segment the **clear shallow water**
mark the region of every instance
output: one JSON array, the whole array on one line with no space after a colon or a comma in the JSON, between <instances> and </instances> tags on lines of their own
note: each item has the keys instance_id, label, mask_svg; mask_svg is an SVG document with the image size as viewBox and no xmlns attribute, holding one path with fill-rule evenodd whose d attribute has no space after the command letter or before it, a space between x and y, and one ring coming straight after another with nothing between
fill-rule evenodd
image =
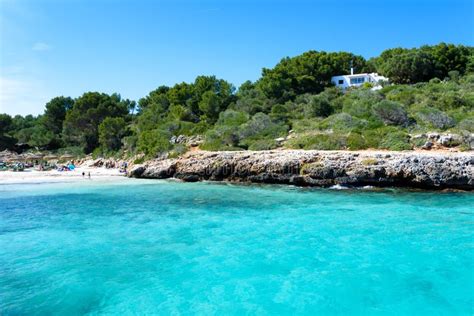
<instances>
[{"instance_id":1,"label":"clear shallow water","mask_svg":"<svg viewBox=\"0 0 474 316\"><path fill-rule=\"evenodd\" d=\"M0 185L0 315L186 314L217 315L229 314L272 315L282 314L335 315L370 314L415 315L472 315L474 311L474 193L383 192L341 191L270 186L240 186L217 184L130 180L113 183L84 182L80 183Z\"/></svg>"}]
</instances>

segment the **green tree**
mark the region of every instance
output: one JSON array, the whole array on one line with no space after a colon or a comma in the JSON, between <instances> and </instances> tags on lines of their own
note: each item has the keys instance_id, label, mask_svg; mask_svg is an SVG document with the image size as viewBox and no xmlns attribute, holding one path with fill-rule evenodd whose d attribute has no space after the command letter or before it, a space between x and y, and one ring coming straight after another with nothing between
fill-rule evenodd
<instances>
[{"instance_id":1,"label":"green tree","mask_svg":"<svg viewBox=\"0 0 474 316\"><path fill-rule=\"evenodd\" d=\"M71 145L82 146L86 154L91 152L99 146L98 127L106 117L120 117L125 118L128 114L128 108L126 103L122 102L119 95L114 95L110 96L104 93L92 92L88 92L77 98L72 108L67 112L63 130L63 136L66 142Z\"/></svg>"},{"instance_id":2,"label":"green tree","mask_svg":"<svg viewBox=\"0 0 474 316\"><path fill-rule=\"evenodd\" d=\"M138 144L138 149L149 157L154 157L159 154L167 151L171 149L172 147L169 140L170 136L168 132L158 129L153 129L155 130L145 131L139 135Z\"/></svg>"},{"instance_id":3,"label":"green tree","mask_svg":"<svg viewBox=\"0 0 474 316\"><path fill-rule=\"evenodd\" d=\"M38 147L43 147L49 143L50 137L52 133L48 132L41 123L42 116L35 117L31 115L22 116L17 114L12 120L12 129L10 133L15 139L19 144L27 144L31 146ZM44 141L40 141L41 138Z\"/></svg>"},{"instance_id":4,"label":"green tree","mask_svg":"<svg viewBox=\"0 0 474 316\"><path fill-rule=\"evenodd\" d=\"M256 84L249 81L245 81L239 88L236 95L236 100L235 104L231 105L232 109L239 111L243 111L251 115L253 115L259 112L268 113L271 109L276 103L274 99L271 99L266 96L260 88L258 88Z\"/></svg>"},{"instance_id":5,"label":"green tree","mask_svg":"<svg viewBox=\"0 0 474 316\"><path fill-rule=\"evenodd\" d=\"M378 61L378 68L381 73L389 78L391 82L400 83L414 83L423 81L427 81L435 76L435 62L432 55L428 53L416 50L396 49L383 52Z\"/></svg>"},{"instance_id":6,"label":"green tree","mask_svg":"<svg viewBox=\"0 0 474 316\"><path fill-rule=\"evenodd\" d=\"M7 114L0 114L0 135L6 134L6 133L10 132L13 128L13 121L11 116Z\"/></svg>"},{"instance_id":7,"label":"green tree","mask_svg":"<svg viewBox=\"0 0 474 316\"><path fill-rule=\"evenodd\" d=\"M379 57L374 59L373 62L376 66L378 71L389 78L392 82L399 83L415 83L429 80L436 77L443 79L447 77L450 71L458 71L461 75L469 71L469 64L471 59L474 54L474 48L460 45L457 46L452 44L441 43L437 45L431 46L426 45L419 48L406 49L404 48L396 48L383 51Z\"/></svg>"},{"instance_id":8,"label":"green tree","mask_svg":"<svg viewBox=\"0 0 474 316\"><path fill-rule=\"evenodd\" d=\"M101 147L108 151L115 151L121 148L121 142L122 138L125 134L126 126L126 121L121 117L106 117L99 126L99 143Z\"/></svg>"},{"instance_id":9,"label":"green tree","mask_svg":"<svg viewBox=\"0 0 474 316\"><path fill-rule=\"evenodd\" d=\"M257 82L257 86L264 92L267 97L274 98L281 102L293 99L298 95L309 93L315 94L323 91L325 87L331 86L331 77L336 75L349 74L351 62L357 72L362 72L367 70L366 62L364 58L353 54L344 52L332 53L313 51L309 51L292 58L287 57L283 59L272 69L263 69L261 79Z\"/></svg>"},{"instance_id":10,"label":"green tree","mask_svg":"<svg viewBox=\"0 0 474 316\"><path fill-rule=\"evenodd\" d=\"M442 79L448 76L450 71L457 71L461 74L464 74L466 72L466 68L469 61L470 56L474 55L473 49L462 45L457 45L451 44L442 43L432 46L423 46L419 49L432 55L435 63L435 75L441 79Z\"/></svg>"},{"instance_id":11,"label":"green tree","mask_svg":"<svg viewBox=\"0 0 474 316\"><path fill-rule=\"evenodd\" d=\"M466 73L474 73L474 53L470 53L472 54L468 57L468 60L466 66Z\"/></svg>"},{"instance_id":12,"label":"green tree","mask_svg":"<svg viewBox=\"0 0 474 316\"><path fill-rule=\"evenodd\" d=\"M35 146L45 147L49 149L55 149L60 147L62 136L61 136L63 125L67 111L71 109L74 103L73 98L61 96L51 99L46 105L44 114L38 120L38 125L42 125L35 128L34 133L39 133L43 135L35 135Z\"/></svg>"},{"instance_id":13,"label":"green tree","mask_svg":"<svg viewBox=\"0 0 474 316\"><path fill-rule=\"evenodd\" d=\"M46 128L54 134L59 135L62 131L63 123L66 117L67 111L73 108L74 100L69 97L60 96L52 99L47 103L45 107L45 111L43 117L43 123Z\"/></svg>"},{"instance_id":14,"label":"green tree","mask_svg":"<svg viewBox=\"0 0 474 316\"><path fill-rule=\"evenodd\" d=\"M37 122L37 118L32 115L20 116L22 115L17 115L12 118L13 131L19 131L23 129L28 128L35 126Z\"/></svg>"},{"instance_id":15,"label":"green tree","mask_svg":"<svg viewBox=\"0 0 474 316\"><path fill-rule=\"evenodd\" d=\"M199 108L200 110L203 114L203 118L209 122L209 123L213 123L216 121L220 111L221 111L221 101L218 95L217 95L212 91L206 91L202 96L201 100L199 102Z\"/></svg>"},{"instance_id":16,"label":"green tree","mask_svg":"<svg viewBox=\"0 0 474 316\"><path fill-rule=\"evenodd\" d=\"M2 151L6 149L13 149L14 146L17 141L18 140L8 134L13 130L13 120L11 116L7 114L0 114L0 151Z\"/></svg>"},{"instance_id":17,"label":"green tree","mask_svg":"<svg viewBox=\"0 0 474 316\"><path fill-rule=\"evenodd\" d=\"M54 143L57 139L55 134L51 130L47 129L41 121L36 125L37 126L24 130L30 133L29 138L27 143L31 146L36 148L43 149L50 149L50 144Z\"/></svg>"},{"instance_id":18,"label":"green tree","mask_svg":"<svg viewBox=\"0 0 474 316\"><path fill-rule=\"evenodd\" d=\"M169 108L170 104L167 94L169 92L170 88L166 86L161 86L156 89L150 92L149 95L139 100L138 105L139 112L143 112L147 108L154 106L154 111L163 114Z\"/></svg>"}]
</instances>

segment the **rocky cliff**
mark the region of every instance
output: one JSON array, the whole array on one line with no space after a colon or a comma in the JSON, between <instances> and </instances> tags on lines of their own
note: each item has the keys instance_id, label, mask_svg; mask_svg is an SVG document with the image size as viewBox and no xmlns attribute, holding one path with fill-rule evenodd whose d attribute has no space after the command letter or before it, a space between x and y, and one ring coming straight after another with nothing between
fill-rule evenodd
<instances>
[{"instance_id":1,"label":"rocky cliff","mask_svg":"<svg viewBox=\"0 0 474 316\"><path fill-rule=\"evenodd\" d=\"M134 167L129 173L130 177L163 179L167 178L175 178L187 181L198 181L203 180L290 184L302 186L326 186L337 185L362 186L366 185L383 186L399 186L438 189L450 188L470 190L474 189L474 152L461 153L447 152L383 152L363 151L357 152L333 151L279 150L277 151L263 151L211 152L197 151L177 159L153 160Z\"/></svg>"}]
</instances>

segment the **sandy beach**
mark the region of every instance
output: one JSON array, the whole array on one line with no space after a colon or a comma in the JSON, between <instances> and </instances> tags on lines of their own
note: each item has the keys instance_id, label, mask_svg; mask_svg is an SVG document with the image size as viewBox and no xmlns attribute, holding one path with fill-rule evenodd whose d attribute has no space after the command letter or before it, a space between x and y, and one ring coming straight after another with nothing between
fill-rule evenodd
<instances>
[{"instance_id":1,"label":"sandy beach","mask_svg":"<svg viewBox=\"0 0 474 316\"><path fill-rule=\"evenodd\" d=\"M98 179L102 180L115 179L126 176L122 173L120 173L118 169L97 168L91 167L78 167L73 171L59 171L55 170L45 171L39 171L32 169L27 169L21 172L5 171L0 172L0 184L25 183L59 182L68 181L80 181L89 180L88 176L89 172L91 176L91 180ZM85 177L81 176L84 171Z\"/></svg>"}]
</instances>

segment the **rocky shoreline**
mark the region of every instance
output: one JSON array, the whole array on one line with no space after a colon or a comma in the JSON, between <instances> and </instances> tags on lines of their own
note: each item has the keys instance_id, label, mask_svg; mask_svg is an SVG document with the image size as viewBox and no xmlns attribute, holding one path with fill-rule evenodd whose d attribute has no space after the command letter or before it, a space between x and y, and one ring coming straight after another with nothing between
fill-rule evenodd
<instances>
[{"instance_id":1,"label":"rocky shoreline","mask_svg":"<svg viewBox=\"0 0 474 316\"><path fill-rule=\"evenodd\" d=\"M326 187L334 185L359 186L369 185L382 187L387 186L410 187L429 189L451 189L474 190L474 152L409 152L361 151L357 152L339 151L273 150L275 151L256 151L214 152L196 151L176 159L153 160L134 166L128 173L129 177L160 179L174 178L190 182L205 180L281 184L291 184L301 186L317 186Z\"/></svg>"}]
</instances>

